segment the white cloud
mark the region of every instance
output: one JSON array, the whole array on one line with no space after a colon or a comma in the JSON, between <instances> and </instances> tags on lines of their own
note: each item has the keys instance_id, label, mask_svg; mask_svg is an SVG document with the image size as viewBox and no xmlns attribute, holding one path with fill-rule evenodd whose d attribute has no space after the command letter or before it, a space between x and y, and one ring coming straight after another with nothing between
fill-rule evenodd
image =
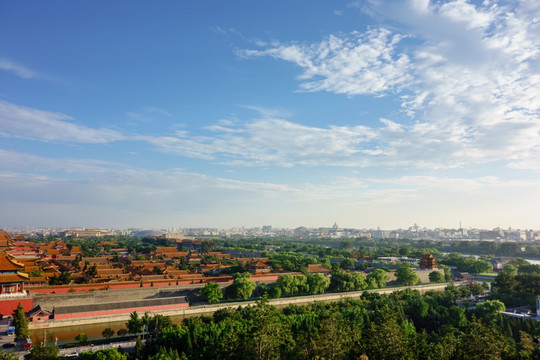
<instances>
[{"instance_id":1,"label":"white cloud","mask_svg":"<svg viewBox=\"0 0 540 360\"><path fill-rule=\"evenodd\" d=\"M246 50L240 53L248 57L270 56L294 63L304 71L299 78L301 89L307 91L329 91L342 94L386 96L398 93L405 114L412 118L413 122L395 117L391 120L382 120L385 127L367 129L377 141L360 148L353 142L347 142L342 160L347 159L351 165L370 164L370 156L377 156L377 164L406 165L434 168L456 167L474 163L505 161L510 166L539 168L527 159L540 157L540 99L540 6L532 0L505 4L486 2L480 4L462 0L435 2L424 0L412 0L396 3L373 1L356 6L376 18L389 19L398 25L392 31L387 28L372 28L362 33L329 36L326 40L312 44L279 44L259 50ZM407 47L402 45L403 37L408 37ZM329 158L321 157L319 161L328 163ZM335 164L344 165L348 161L336 161ZM359 153L366 155L365 159L359 159Z\"/></svg>"},{"instance_id":2,"label":"white cloud","mask_svg":"<svg viewBox=\"0 0 540 360\"><path fill-rule=\"evenodd\" d=\"M332 35L319 43L311 45L292 44L281 45L263 50L245 50L238 52L242 57L254 57L269 56L295 63L305 71L298 77L301 81L300 89L307 92L318 91L327 91L351 95L376 95L386 91L398 90L407 82L411 81L409 74L409 57L405 54L395 54L395 47L404 36L394 34L384 28L376 28L363 33L356 32L341 36Z\"/></svg>"},{"instance_id":3,"label":"white cloud","mask_svg":"<svg viewBox=\"0 0 540 360\"><path fill-rule=\"evenodd\" d=\"M11 72L20 77L27 79L33 78L37 78L38 74L34 71L22 65L8 59L4 58L0 58L0 70L4 70L10 72Z\"/></svg>"},{"instance_id":4,"label":"white cloud","mask_svg":"<svg viewBox=\"0 0 540 360\"><path fill-rule=\"evenodd\" d=\"M40 110L17 105L4 101L0 100L0 136L9 137L22 138L43 141L77 142L82 143L105 143L124 139L124 136L116 131L104 128L100 129L90 128L82 125L78 125L71 122L72 118L64 114Z\"/></svg>"},{"instance_id":5,"label":"white cloud","mask_svg":"<svg viewBox=\"0 0 540 360\"><path fill-rule=\"evenodd\" d=\"M99 174L110 173L114 171L121 171L125 167L121 164L113 162L90 159L64 158L58 159L54 159L21 152L0 149L0 168L5 169L10 169L10 171L22 171L34 173L47 173L52 172L77 173L86 176L90 174Z\"/></svg>"},{"instance_id":6,"label":"white cloud","mask_svg":"<svg viewBox=\"0 0 540 360\"><path fill-rule=\"evenodd\" d=\"M375 130L363 126L347 127L332 126L327 128L319 128L296 124L286 120L273 118L255 119L254 121L232 128L225 125L214 126L210 129L215 132L215 136L191 136L186 132L179 133L175 136L159 137L140 137L156 146L162 151L179 155L207 159L217 159L221 162L248 165L277 165L281 166L308 165L361 165L367 160L360 156L362 151L376 134Z\"/></svg>"}]
</instances>

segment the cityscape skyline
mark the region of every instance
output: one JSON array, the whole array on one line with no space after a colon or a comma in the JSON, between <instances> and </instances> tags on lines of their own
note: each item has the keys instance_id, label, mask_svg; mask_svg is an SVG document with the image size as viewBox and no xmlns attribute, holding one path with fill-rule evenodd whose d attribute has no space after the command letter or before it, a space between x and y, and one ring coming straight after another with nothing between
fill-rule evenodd
<instances>
[{"instance_id":1,"label":"cityscape skyline","mask_svg":"<svg viewBox=\"0 0 540 360\"><path fill-rule=\"evenodd\" d=\"M406 0L322 1L227 2L217 1L152 3L125 1L114 2L62 1L47 3L36 1L3 3L0 21L0 98L0 226L13 227L165 228L169 226L229 228L273 223L279 228L316 227L331 219L346 228L404 229L417 221L428 228L453 228L462 220L480 229L509 228L540 229L537 204L540 194L540 3L533 1Z\"/></svg>"}]
</instances>

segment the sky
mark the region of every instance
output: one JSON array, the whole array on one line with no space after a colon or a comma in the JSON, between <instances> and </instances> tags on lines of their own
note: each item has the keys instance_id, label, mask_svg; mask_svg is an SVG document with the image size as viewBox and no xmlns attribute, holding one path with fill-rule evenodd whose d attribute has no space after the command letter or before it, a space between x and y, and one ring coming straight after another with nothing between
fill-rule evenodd
<instances>
[{"instance_id":1,"label":"sky","mask_svg":"<svg viewBox=\"0 0 540 360\"><path fill-rule=\"evenodd\" d=\"M178 227L330 227L336 222L340 227L398 229L414 225L453 228L463 227L540 229L540 1L493 1L366 0L354 1L306 0L244 1L56 1L3 1L0 10L0 227L54 227L155 228Z\"/></svg>"}]
</instances>

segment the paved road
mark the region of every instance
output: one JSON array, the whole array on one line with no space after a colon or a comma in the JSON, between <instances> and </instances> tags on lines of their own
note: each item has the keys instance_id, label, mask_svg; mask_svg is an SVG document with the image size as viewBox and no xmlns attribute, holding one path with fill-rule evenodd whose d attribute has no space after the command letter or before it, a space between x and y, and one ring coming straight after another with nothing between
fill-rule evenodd
<instances>
[{"instance_id":1,"label":"paved road","mask_svg":"<svg viewBox=\"0 0 540 360\"><path fill-rule=\"evenodd\" d=\"M117 348L121 347L124 350L131 353L134 349L136 341L127 341L125 342L116 342L107 344L83 346L66 349L62 349L59 351L59 355L64 356L72 356L74 357L81 353L91 351L95 352L99 350L113 348Z\"/></svg>"}]
</instances>

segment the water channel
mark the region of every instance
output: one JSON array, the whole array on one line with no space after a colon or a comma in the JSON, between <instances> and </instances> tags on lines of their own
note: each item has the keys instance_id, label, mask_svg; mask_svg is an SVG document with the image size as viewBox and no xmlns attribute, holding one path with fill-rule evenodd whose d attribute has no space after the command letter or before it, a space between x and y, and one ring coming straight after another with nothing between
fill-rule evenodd
<instances>
[{"instance_id":1,"label":"water channel","mask_svg":"<svg viewBox=\"0 0 540 360\"><path fill-rule=\"evenodd\" d=\"M54 344L61 345L68 343L72 343L76 342L75 337L81 333L87 334L89 343L95 340L103 339L102 332L105 328L110 328L116 332L121 329L126 329L126 321L114 321L116 322L92 324L77 326L70 326L47 329L30 330L30 336L34 344L42 344L44 337L49 345ZM172 323L181 323L184 317L182 316L171 316Z\"/></svg>"}]
</instances>

